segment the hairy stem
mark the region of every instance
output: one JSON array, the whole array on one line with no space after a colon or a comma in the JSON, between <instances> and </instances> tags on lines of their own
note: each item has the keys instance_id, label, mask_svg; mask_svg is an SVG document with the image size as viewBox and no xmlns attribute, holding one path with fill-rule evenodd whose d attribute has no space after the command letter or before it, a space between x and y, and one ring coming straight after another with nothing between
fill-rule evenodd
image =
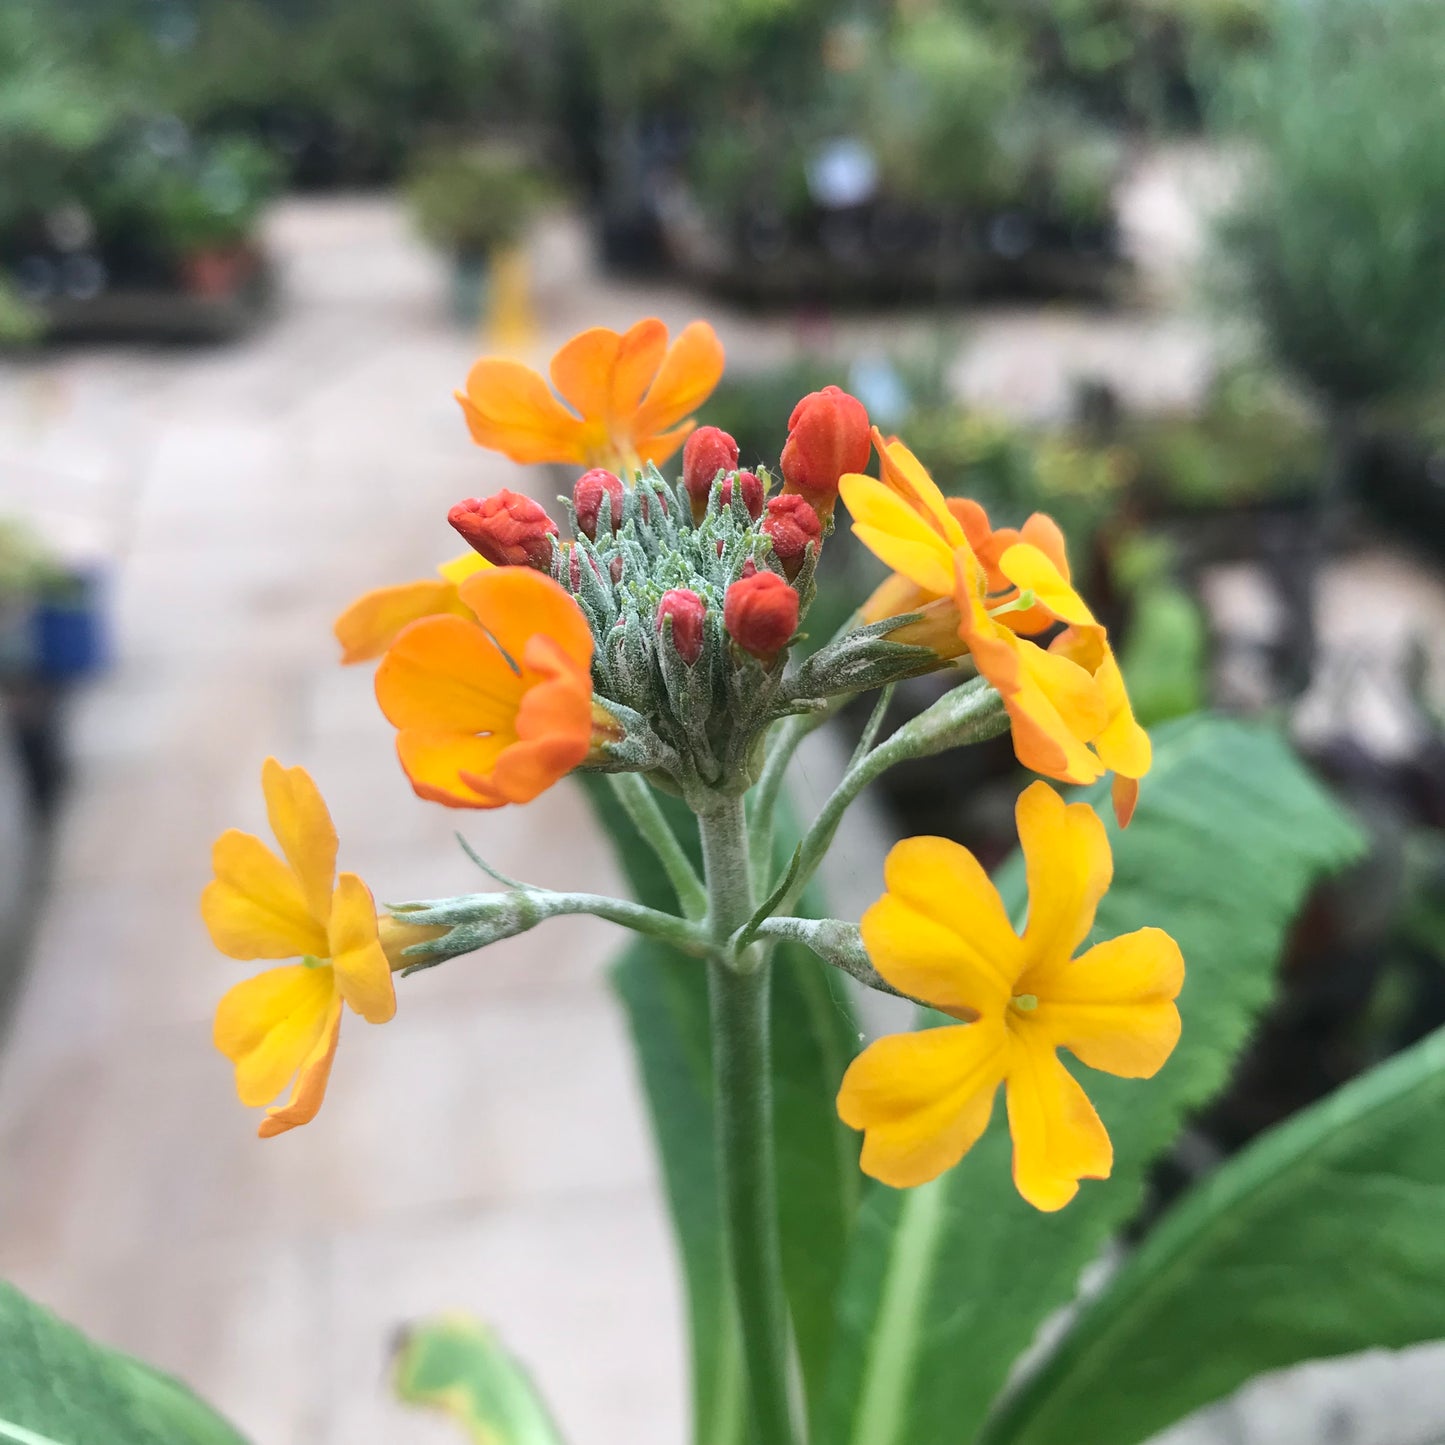
<instances>
[{"instance_id":1,"label":"hairy stem","mask_svg":"<svg viewBox=\"0 0 1445 1445\"><path fill-rule=\"evenodd\" d=\"M770 972L767 949L758 945L735 955L728 939L749 920L753 906L746 817L741 799L727 799L699 819L709 900L708 927L716 946L708 962L714 1081L716 1144L726 1255L740 1330L751 1435L754 1445L793 1445L795 1438L789 1392L787 1311L783 1292L773 1137L769 1032Z\"/></svg>"},{"instance_id":2,"label":"hairy stem","mask_svg":"<svg viewBox=\"0 0 1445 1445\"><path fill-rule=\"evenodd\" d=\"M624 811L653 851L672 885L684 914L690 918L701 918L707 910L708 896L705 887L663 813L650 785L637 773L608 774L608 781Z\"/></svg>"}]
</instances>

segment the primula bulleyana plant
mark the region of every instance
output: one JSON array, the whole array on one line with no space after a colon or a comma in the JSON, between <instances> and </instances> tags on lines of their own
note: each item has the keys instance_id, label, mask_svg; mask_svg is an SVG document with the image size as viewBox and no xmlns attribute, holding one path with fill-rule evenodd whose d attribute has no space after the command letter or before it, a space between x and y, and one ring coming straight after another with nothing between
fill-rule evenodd
<instances>
[{"instance_id":1,"label":"primula bulleyana plant","mask_svg":"<svg viewBox=\"0 0 1445 1445\"><path fill-rule=\"evenodd\" d=\"M336 623L346 663L377 659L376 695L416 794L451 808L483 810L530 801L575 770L603 774L674 889L677 909L507 882L504 890L377 910L359 878L334 874L337 844L325 806L305 772L267 761L262 780L279 851L234 830L220 838L202 911L218 948L233 958L299 959L237 985L221 1003L215 1031L246 1105L267 1104L295 1080L289 1101L264 1116L263 1136L311 1121L321 1104L345 1005L375 1024L393 1016L392 968L411 974L569 913L592 913L693 956L710 981L721 1204L753 1437L761 1445L793 1441L788 1329L779 1273L768 1073L767 975L777 941L792 938L866 986L930 1004L947 1022L870 1043L839 1079L838 1113L863 1135L862 1169L892 1187L917 1186L960 1164L983 1131L1003 1086L1018 1192L1038 1210L1055 1211L1112 1168L1111 1140L1061 1053L1108 1074L1147 1079L1165 1063L1178 1038L1183 961L1173 939L1154 927L1088 944L1113 865L1102 821L1040 780L1023 791L1016 814L1029 883L1028 915L1019 928L974 857L946 838L908 838L889 854L882 893L858 925L799 916L798 904L848 805L884 767L1010 732L1019 761L1047 779L1084 784L1112 772L1118 821L1126 824L1151 761L1149 740L1135 721L1105 632L1071 584L1064 539L1048 517L1032 516L1018 532L994 528L976 503L945 498L907 447L873 432L861 403L833 386L798 402L778 469L745 464L732 437L689 419L720 377L722 353L710 326L695 322L670 344L661 322L645 320L622 335L599 328L572 339L551 361L551 383L515 361L480 360L458 396L474 440L521 462L571 463L582 472L565 507L569 537L538 503L515 491L457 503L448 519L472 549L428 579L387 587L357 600ZM790 762L804 736L852 696L880 694L855 760L787 863L775 865L772 831ZM837 636L793 664L840 497L859 539L894 571ZM937 671L955 682L939 701L878 741L894 683ZM669 823L662 794L695 815L701 865ZM658 470L682 449L680 478Z\"/></svg>"}]
</instances>

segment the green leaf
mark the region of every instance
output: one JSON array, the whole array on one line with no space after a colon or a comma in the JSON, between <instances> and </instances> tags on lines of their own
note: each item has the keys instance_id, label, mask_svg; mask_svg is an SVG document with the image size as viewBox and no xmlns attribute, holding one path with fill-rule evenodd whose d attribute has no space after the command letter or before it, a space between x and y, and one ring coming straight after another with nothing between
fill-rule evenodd
<instances>
[{"instance_id":1,"label":"green leaf","mask_svg":"<svg viewBox=\"0 0 1445 1445\"><path fill-rule=\"evenodd\" d=\"M454 1418L475 1445L561 1445L561 1438L525 1370L503 1347L494 1332L482 1324L462 1315L431 1320L408 1332L395 1360L394 1388L399 1399L409 1404L437 1409Z\"/></svg>"},{"instance_id":2,"label":"green leaf","mask_svg":"<svg viewBox=\"0 0 1445 1445\"><path fill-rule=\"evenodd\" d=\"M712 1087L705 968L697 961L649 940L630 946L614 972L614 984L627 1010L652 1116L687 1285L691 1331L695 1435L698 1445L725 1445L741 1439L740 1358L724 1277L712 1134ZM837 1118L834 1102L841 1075L856 1048L857 1033L845 987L803 947L786 943L774 952L772 1006L774 1099L784 1280L808 1404L815 1411L821 1401L835 1326L834 1304L860 1194L857 1139ZM589 794L615 842L639 902L674 909L677 901L660 869L601 779L588 778ZM698 859L695 821L681 804L662 796L665 811L688 850ZM774 848L779 867L784 866L799 836L781 803ZM818 909L816 894L808 894L799 910Z\"/></svg>"},{"instance_id":3,"label":"green leaf","mask_svg":"<svg viewBox=\"0 0 1445 1445\"><path fill-rule=\"evenodd\" d=\"M243 1437L179 1382L127 1356L97 1344L7 1284L0 1282L0 1440L18 1445L222 1445L245 1445Z\"/></svg>"},{"instance_id":4,"label":"green leaf","mask_svg":"<svg viewBox=\"0 0 1445 1445\"><path fill-rule=\"evenodd\" d=\"M1104 939L1147 925L1161 926L1179 941L1189 970L1180 1003L1185 1028L1173 1058L1153 1081L1122 1080L1080 1068L1078 1072L1114 1140L1115 1164L1111 1180L1085 1183L1078 1197L1058 1215L1040 1214L1021 1201L1011 1184L1008 1129L1000 1106L988 1133L957 1168L929 1187L906 1192L877 1187L864 1200L839 1307L839 1336L819 1441L824 1445L963 1445L974 1438L1015 1361L1047 1315L1072 1298L1081 1270L1139 1209L1147 1166L1173 1141L1183 1118L1217 1092L1273 988L1274 968L1287 928L1314 880L1348 861L1360 847L1359 833L1313 781L1274 731L1261 726L1201 717L1155 731L1155 767L1145 782L1133 824L1121 834L1111 821L1116 878L1099 911L1095 937ZM1016 917L1025 899L1021 861L1016 855L999 875L1000 888ZM1107 813L1106 795L1094 793L1095 806Z\"/></svg>"},{"instance_id":5,"label":"green leaf","mask_svg":"<svg viewBox=\"0 0 1445 1445\"><path fill-rule=\"evenodd\" d=\"M986 1437L996 1445L1134 1445L1194 1409L1220 1398L1262 1370L1373 1348L1397 1348L1445 1337L1445 1151L1440 1142L1440 1119L1445 1116L1445 1030L1441 1030L1258 1139L1173 1209L1100 1296L1084 1308L1063 1344Z\"/></svg>"}]
</instances>

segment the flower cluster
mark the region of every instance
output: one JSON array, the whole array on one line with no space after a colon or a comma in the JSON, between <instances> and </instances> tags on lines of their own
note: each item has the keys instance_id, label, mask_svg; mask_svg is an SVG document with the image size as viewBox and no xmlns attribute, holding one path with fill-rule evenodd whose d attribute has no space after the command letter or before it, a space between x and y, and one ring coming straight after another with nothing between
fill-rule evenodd
<instances>
[{"instance_id":1,"label":"flower cluster","mask_svg":"<svg viewBox=\"0 0 1445 1445\"><path fill-rule=\"evenodd\" d=\"M733 436L691 419L722 373L722 348L705 322L688 326L671 345L660 321L642 321L623 334L597 328L571 340L552 359L549 382L517 361L480 360L459 396L473 440L520 462L555 462L579 469L557 517L519 490L457 501L446 519L469 547L431 578L379 589L356 601L335 624L345 663L378 659L374 691L416 794L449 807L484 810L531 801L574 769L605 773L677 890L679 913L508 882L506 891L378 911L359 878L334 874L337 841L324 805L306 774L268 762L262 780L281 858L248 834L221 838L202 910L218 948L235 958L300 958L233 988L217 1014L216 1043L235 1065L242 1102L267 1104L294 1078L291 1100L267 1114L263 1135L309 1121L322 1100L344 1004L376 1023L394 1012L391 968L424 968L570 912L593 912L744 976L765 965L772 940L792 935L864 982L929 1004L950 1022L873 1042L849 1066L837 1100L842 1119L864 1133L862 1168L892 1186L917 1185L958 1162L986 1127L999 1084L1005 1085L1018 1191L1038 1209L1055 1210L1111 1167L1109 1137L1057 1051L1104 1071L1141 1078L1163 1066L1178 1036L1183 963L1171 939L1149 928L1083 949L1112 870L1105 827L1087 803L1067 803L1043 781L1025 789L1016 812L1031 896L1021 934L974 857L946 838L909 838L888 855L884 893L859 925L788 917L858 789L892 763L1010 731L1021 764L1060 783L1090 783L1112 771L1118 823L1127 825L1151 757L1104 629L1075 590L1060 529L1044 515L997 529L974 501L945 497L907 447L877 433L860 401L831 385L798 401L779 459L745 457ZM848 772L780 875L770 869L773 816L785 770L801 738L849 698L878 689L883 699ZM794 663L841 498L858 539L892 570L845 628ZM877 743L893 683L928 672L955 672L959 686ZM664 821L652 788L686 801L703 836L701 877ZM658 466L682 449L680 474L670 482Z\"/></svg>"}]
</instances>

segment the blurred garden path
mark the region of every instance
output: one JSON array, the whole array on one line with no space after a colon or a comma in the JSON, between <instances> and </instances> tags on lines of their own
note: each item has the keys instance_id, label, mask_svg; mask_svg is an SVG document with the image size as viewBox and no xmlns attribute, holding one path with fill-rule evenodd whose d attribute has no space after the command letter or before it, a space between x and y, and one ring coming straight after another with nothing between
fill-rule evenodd
<instances>
[{"instance_id":1,"label":"blurred garden path","mask_svg":"<svg viewBox=\"0 0 1445 1445\"><path fill-rule=\"evenodd\" d=\"M606 891L616 873L574 787L565 783L529 807L461 818L413 799L371 696L369 669L339 669L329 629L337 610L365 587L420 576L455 550L443 513L460 496L550 482L471 446L451 398L480 344L444 321L445 279L389 201L341 198L287 203L270 227L284 288L275 318L242 344L204 351L95 346L0 364L0 501L55 517L114 551L118 666L79 700L72 728L77 767L28 979L0 1060L0 1273L94 1333L184 1375L264 1445L442 1445L453 1430L390 1404L384 1376L388 1341L405 1321L452 1306L487 1316L531 1366L577 1445L678 1445L686 1433L682 1316L667 1228L621 1020L605 991L604 966L617 937L593 920L568 919L403 984L397 1021L377 1030L350 1018L324 1112L312 1127L262 1145L209 1038L209 1017L220 992L247 971L212 952L195 911L213 837L231 824L264 831L257 773L268 752L311 769L334 810L347 866L392 901L480 886L452 836L459 823L487 858L530 880ZM1206 375L1212 343L1186 310L1096 314L1061 308L1002 308L970 321L951 376L970 395L1033 414L1061 409L1073 374L1103 371L1141 401L1188 402ZM561 223L540 235L533 259L540 358L581 326L714 316L734 366L761 366L806 346L847 356L933 335L937 316L761 319L739 315L671 287L598 281L577 227ZM1174 287L1196 243L1185 172L1144 167L1130 196L1129 226L1151 250L1150 287ZM868 898L877 863L844 855L839 897Z\"/></svg>"}]
</instances>

